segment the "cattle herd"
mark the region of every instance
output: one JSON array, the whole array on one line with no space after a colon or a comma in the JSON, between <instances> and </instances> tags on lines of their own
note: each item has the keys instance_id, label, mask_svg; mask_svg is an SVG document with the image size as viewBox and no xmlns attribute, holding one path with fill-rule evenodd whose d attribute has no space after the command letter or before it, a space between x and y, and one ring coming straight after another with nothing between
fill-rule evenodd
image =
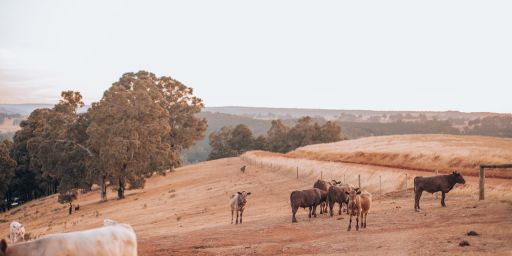
<instances>
[{"instance_id":1,"label":"cattle herd","mask_svg":"<svg viewBox=\"0 0 512 256\"><path fill-rule=\"evenodd\" d=\"M299 190L291 192L290 197L290 203L292 215L292 224L297 222L296 214L299 208L308 209L308 218L317 217L316 211L318 206L320 209L320 214L327 214L328 210L331 217L333 216L333 209L336 203L340 206L337 214L341 215L344 204L345 206L345 211L349 218L349 222L347 231L350 231L352 226L352 217L355 217L356 223L356 230L367 227L367 216L370 210L372 202L372 194L362 189L336 180L330 182L322 180L317 180L311 189ZM455 171L450 174L427 177L418 176L414 178L414 187L415 197L414 208L416 212L420 210L419 201L423 191L433 193L438 192L442 192L441 206L446 207L445 200L445 196L457 183L466 184L463 177L459 172ZM233 224L233 213L236 211L237 216L235 224L238 224L238 217L240 212L240 223L242 223L242 216L247 200L247 195L252 194L244 191L232 195L230 203L232 215L231 224ZM244 172L246 166L243 166Z\"/></svg>"},{"instance_id":2,"label":"cattle herd","mask_svg":"<svg viewBox=\"0 0 512 256\"><path fill-rule=\"evenodd\" d=\"M20 223L15 221L11 222L9 227L10 246L3 238L0 243L0 256L11 256L48 255L57 256L62 255L133 256L137 256L137 241L135 232L130 225L118 223L109 219L105 219L102 227L82 231L52 234L30 241L25 241L25 227ZM320 214L327 214L328 210L331 217L333 216L333 209L336 203L340 205L337 213L341 216L344 205L346 214L350 216L347 231L351 230L352 220L355 216L356 224L356 230L367 227L367 216L370 210L372 202L372 194L357 187L334 180L330 182L322 180L317 180L311 189L293 191L290 195L290 202L292 213L292 223L297 222L296 214L299 208L309 208L308 218L316 217L316 208L320 206ZM423 190L432 193L442 191L441 205L445 208L445 196L457 183L465 184L465 180L460 173L455 171L451 174L428 177L415 177L414 182L415 201L414 206L415 212L420 210L419 202ZM231 219L232 224L236 212L236 219L235 224L242 224L242 216L247 203L247 199L251 192L242 191L234 194L230 197Z\"/></svg>"},{"instance_id":3,"label":"cattle herd","mask_svg":"<svg viewBox=\"0 0 512 256\"><path fill-rule=\"evenodd\" d=\"M343 206L344 204L346 213L350 216L349 221L348 231L351 231L352 217L355 216L356 220L356 230L359 230L359 226L362 228L366 228L366 219L371 206L372 197L370 193L366 191L361 191L360 189L348 184L343 183L339 181L333 180L329 182L322 180L317 180L313 185L312 189L301 190L293 191L290 196L290 201L292 213L292 223L297 222L296 215L297 211L300 207L304 208L308 208L309 212L308 217L316 217L316 208L320 206L320 214L327 213L327 206L329 209L329 213L332 218L333 214L333 208L337 202L339 206L338 214L341 215ZM361 225L358 224L361 218Z\"/></svg>"}]
</instances>

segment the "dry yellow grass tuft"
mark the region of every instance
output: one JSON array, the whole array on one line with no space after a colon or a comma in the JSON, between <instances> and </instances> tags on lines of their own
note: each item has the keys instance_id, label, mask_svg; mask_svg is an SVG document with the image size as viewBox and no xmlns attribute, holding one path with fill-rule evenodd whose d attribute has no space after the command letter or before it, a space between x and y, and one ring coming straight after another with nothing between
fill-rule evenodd
<instances>
[{"instance_id":1,"label":"dry yellow grass tuft","mask_svg":"<svg viewBox=\"0 0 512 256\"><path fill-rule=\"evenodd\" d=\"M480 136L434 135L427 135L402 135L371 137L353 140L349 140L333 143L312 145L303 147L284 155L285 157L350 163L365 164L397 168L420 170L432 172L438 170L441 174L457 170L465 175L478 176L479 164L490 163L512 163L512 139ZM507 178L512 178L512 169L497 169L486 172L486 177Z\"/></svg>"}]
</instances>

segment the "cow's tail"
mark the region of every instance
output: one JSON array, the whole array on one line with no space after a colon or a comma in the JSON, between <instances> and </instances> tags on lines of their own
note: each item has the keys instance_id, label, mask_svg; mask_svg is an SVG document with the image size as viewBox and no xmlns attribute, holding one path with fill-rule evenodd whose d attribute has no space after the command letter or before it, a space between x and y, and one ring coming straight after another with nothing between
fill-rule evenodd
<instances>
[{"instance_id":1,"label":"cow's tail","mask_svg":"<svg viewBox=\"0 0 512 256\"><path fill-rule=\"evenodd\" d=\"M414 178L414 190L416 193L418 184L416 183L418 183L418 179L421 177L417 176Z\"/></svg>"}]
</instances>

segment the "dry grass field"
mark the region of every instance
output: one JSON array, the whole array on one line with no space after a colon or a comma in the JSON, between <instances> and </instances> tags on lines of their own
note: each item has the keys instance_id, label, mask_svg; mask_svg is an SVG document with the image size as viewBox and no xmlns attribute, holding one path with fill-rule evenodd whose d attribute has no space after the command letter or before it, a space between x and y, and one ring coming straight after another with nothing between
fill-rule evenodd
<instances>
[{"instance_id":1,"label":"dry grass field","mask_svg":"<svg viewBox=\"0 0 512 256\"><path fill-rule=\"evenodd\" d=\"M428 171L432 172L436 170L442 173L457 170L466 175L478 176L479 164L488 163L512 163L512 139L504 138L477 136L437 135L395 135L393 136L384 136L370 137L353 140L348 140L334 143L320 144L303 147L287 154L287 157L340 162L367 164L390 167ZM512 178L512 170L502 170L487 171L486 176L493 177Z\"/></svg>"},{"instance_id":2,"label":"dry grass field","mask_svg":"<svg viewBox=\"0 0 512 256\"><path fill-rule=\"evenodd\" d=\"M422 212L416 213L413 209L413 192L401 190L403 183L403 170L370 166L309 160L293 161L300 166L300 178L296 179L296 170L285 165L291 159L279 157L256 158L253 151L240 158L229 158L182 167L166 176L151 177L147 182L145 189L129 191L125 200L111 199L104 203L98 203L99 196L97 190L79 197L80 211L68 215L66 206L58 204L55 196L39 199L0 215L0 236L7 237L9 221L16 220L24 223L32 238L52 233L87 229L100 226L106 217L132 225L138 235L139 255L302 255L306 254L337 255L344 253L365 255L512 255L512 198L510 194L512 179L488 179L486 184L489 190L487 201L482 202L475 199L476 177L468 177L466 185L458 186L447 195L447 208L441 208L439 201L429 194L425 194L422 201ZM299 210L297 223L292 225L288 194L293 190L310 188L319 175L319 171L305 168L316 163L323 169L322 174L348 178L349 174L365 174L362 187L374 192L374 203L368 218L368 227L364 230L347 232L348 219L346 215L330 217L324 215L308 220L306 210ZM230 194L240 190L252 191L242 225L230 225L231 215L228 204ZM384 176L385 190L380 197L374 181L374 175ZM464 235L470 230L476 230L481 236L471 237ZM461 239L469 240L470 246L466 247L457 246ZM240 171L241 165L248 165L245 174ZM411 175L426 173L411 171Z\"/></svg>"}]
</instances>

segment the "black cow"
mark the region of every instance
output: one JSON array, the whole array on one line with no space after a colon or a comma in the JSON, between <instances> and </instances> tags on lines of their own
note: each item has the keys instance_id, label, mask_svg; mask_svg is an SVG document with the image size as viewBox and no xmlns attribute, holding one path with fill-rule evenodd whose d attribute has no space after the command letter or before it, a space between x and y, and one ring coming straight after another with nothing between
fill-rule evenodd
<instances>
[{"instance_id":1,"label":"black cow","mask_svg":"<svg viewBox=\"0 0 512 256\"><path fill-rule=\"evenodd\" d=\"M292 223L297 221L295 216L297 211L299 207L305 208L309 208L309 219L312 215L316 218L316 207L321 203L322 199L326 196L326 192L322 190L317 188L305 190L299 191L293 191L290 196L290 200L292 211Z\"/></svg>"},{"instance_id":2,"label":"black cow","mask_svg":"<svg viewBox=\"0 0 512 256\"><path fill-rule=\"evenodd\" d=\"M415 201L415 206L414 204L415 211L419 211L420 208L419 203L423 191L426 191L430 193L441 191L442 193L441 203L442 207L446 207L445 202L445 194L449 192L453 188L456 183L465 184L465 180L459 172L455 171L451 174L447 175L441 175L429 177L423 177L419 176L415 177L414 181Z\"/></svg>"}]
</instances>

